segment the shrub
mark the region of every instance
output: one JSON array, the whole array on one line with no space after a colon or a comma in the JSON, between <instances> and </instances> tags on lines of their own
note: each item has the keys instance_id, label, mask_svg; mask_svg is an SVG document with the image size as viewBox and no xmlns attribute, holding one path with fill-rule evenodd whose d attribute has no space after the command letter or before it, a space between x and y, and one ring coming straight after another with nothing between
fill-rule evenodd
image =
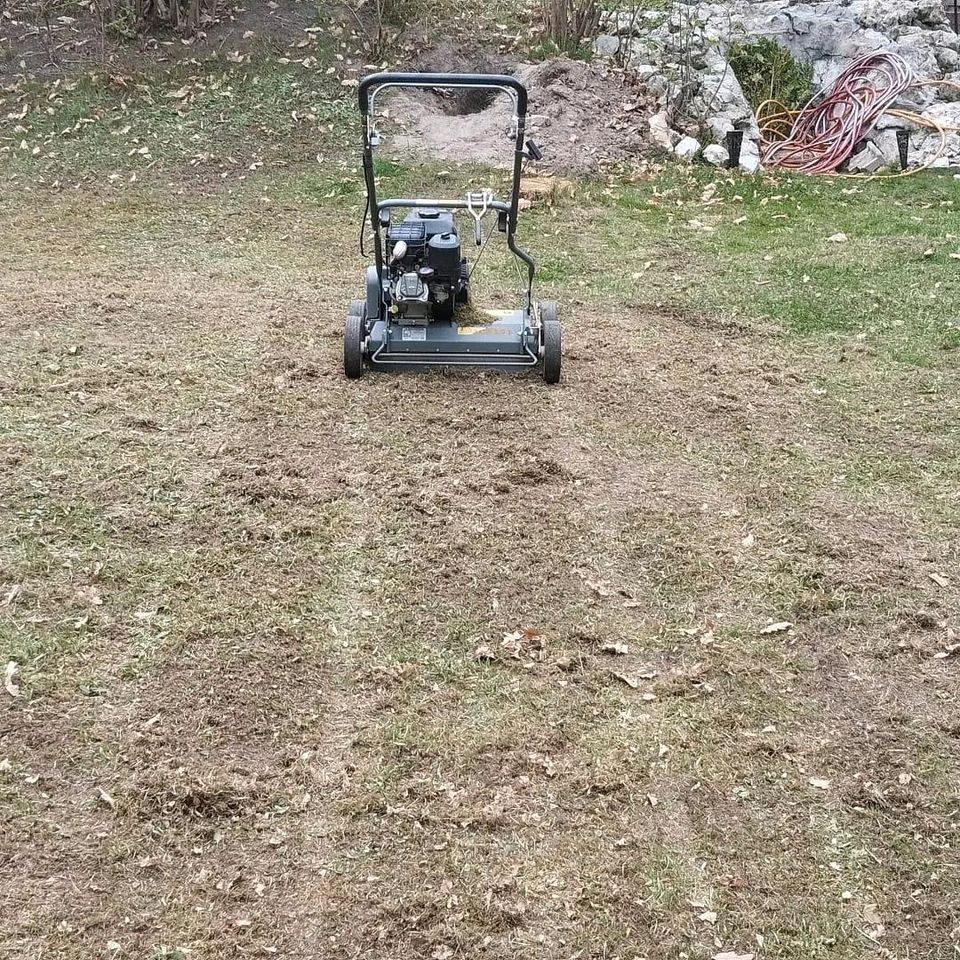
<instances>
[{"instance_id":1,"label":"shrub","mask_svg":"<svg viewBox=\"0 0 960 960\"><path fill-rule=\"evenodd\" d=\"M205 15L215 16L221 0L94 0L94 6L104 28L119 36L128 36L139 30L166 27L190 34L197 29Z\"/></svg>"},{"instance_id":2,"label":"shrub","mask_svg":"<svg viewBox=\"0 0 960 960\"><path fill-rule=\"evenodd\" d=\"M797 61L789 51L772 39L764 38L755 41L733 44L728 53L728 60L743 89L744 94L755 111L767 100L779 101L790 110L799 110L811 97L812 68Z\"/></svg>"},{"instance_id":3,"label":"shrub","mask_svg":"<svg viewBox=\"0 0 960 960\"><path fill-rule=\"evenodd\" d=\"M575 55L581 51L586 40L595 36L599 26L602 10L596 0L541 0L541 12L545 40L554 46L557 51Z\"/></svg>"}]
</instances>

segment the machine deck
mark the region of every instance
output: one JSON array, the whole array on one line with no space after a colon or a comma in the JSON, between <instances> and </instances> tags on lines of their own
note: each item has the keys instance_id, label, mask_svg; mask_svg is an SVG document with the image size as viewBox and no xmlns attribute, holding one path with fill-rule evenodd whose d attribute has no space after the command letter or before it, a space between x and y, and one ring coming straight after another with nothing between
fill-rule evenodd
<instances>
[{"instance_id":1,"label":"machine deck","mask_svg":"<svg viewBox=\"0 0 960 960\"><path fill-rule=\"evenodd\" d=\"M535 366L539 360L535 341L523 332L530 327L525 321L524 310L488 312L489 322L435 322L425 325L403 325L388 321L376 321L369 335L368 344L371 364L375 367L486 366L500 368Z\"/></svg>"}]
</instances>

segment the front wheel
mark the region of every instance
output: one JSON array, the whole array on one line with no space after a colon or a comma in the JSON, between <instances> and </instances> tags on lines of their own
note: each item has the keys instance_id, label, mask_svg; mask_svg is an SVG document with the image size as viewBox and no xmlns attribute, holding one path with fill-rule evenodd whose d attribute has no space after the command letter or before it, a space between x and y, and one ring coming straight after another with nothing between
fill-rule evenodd
<instances>
[{"instance_id":1,"label":"front wheel","mask_svg":"<svg viewBox=\"0 0 960 960\"><path fill-rule=\"evenodd\" d=\"M363 350L364 322L362 314L355 313L353 303L351 309L346 318L344 333L344 371L346 376L351 379L359 378L363 373Z\"/></svg>"},{"instance_id":2,"label":"front wheel","mask_svg":"<svg viewBox=\"0 0 960 960\"><path fill-rule=\"evenodd\" d=\"M561 328L556 304L551 301L545 301L540 306L540 313L542 344L543 376L546 383L554 384L560 381L562 347Z\"/></svg>"}]
</instances>

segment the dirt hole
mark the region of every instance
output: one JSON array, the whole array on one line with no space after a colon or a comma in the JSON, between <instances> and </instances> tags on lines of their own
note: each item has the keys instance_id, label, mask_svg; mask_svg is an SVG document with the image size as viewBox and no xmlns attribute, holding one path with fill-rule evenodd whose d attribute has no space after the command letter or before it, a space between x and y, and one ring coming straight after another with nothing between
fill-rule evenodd
<instances>
[{"instance_id":1,"label":"dirt hole","mask_svg":"<svg viewBox=\"0 0 960 960\"><path fill-rule=\"evenodd\" d=\"M434 96L445 114L455 116L465 116L479 113L487 109L495 101L498 91L482 89L460 89L437 92Z\"/></svg>"}]
</instances>

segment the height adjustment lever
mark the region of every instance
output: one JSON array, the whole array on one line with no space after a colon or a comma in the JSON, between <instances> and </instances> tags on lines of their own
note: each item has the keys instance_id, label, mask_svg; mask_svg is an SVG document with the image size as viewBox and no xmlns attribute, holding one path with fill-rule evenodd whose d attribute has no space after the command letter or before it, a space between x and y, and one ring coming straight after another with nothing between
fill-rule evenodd
<instances>
[{"instance_id":1,"label":"height adjustment lever","mask_svg":"<svg viewBox=\"0 0 960 960\"><path fill-rule=\"evenodd\" d=\"M483 242L482 220L488 211L493 195L491 191L485 190L481 192L471 192L466 195L467 210L475 221L475 238L477 246L481 246Z\"/></svg>"}]
</instances>

